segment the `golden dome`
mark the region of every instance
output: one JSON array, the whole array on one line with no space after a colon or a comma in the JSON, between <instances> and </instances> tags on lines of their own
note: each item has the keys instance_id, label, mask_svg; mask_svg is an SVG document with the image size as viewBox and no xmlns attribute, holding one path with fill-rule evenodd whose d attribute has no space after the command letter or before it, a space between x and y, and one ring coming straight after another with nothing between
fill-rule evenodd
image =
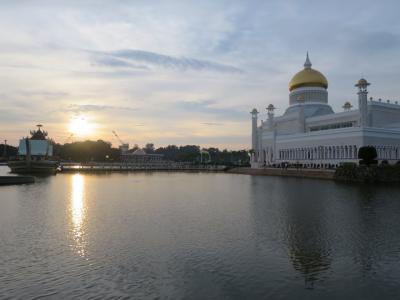
<instances>
[{"instance_id":1,"label":"golden dome","mask_svg":"<svg viewBox=\"0 0 400 300\"><path fill-rule=\"evenodd\" d=\"M360 85L364 85L368 83L366 79L362 78L358 81L359 86Z\"/></svg>"},{"instance_id":2,"label":"golden dome","mask_svg":"<svg viewBox=\"0 0 400 300\"><path fill-rule=\"evenodd\" d=\"M368 83L366 79L362 78L357 82L358 83L354 86L359 87L366 87L371 84L369 83Z\"/></svg>"},{"instance_id":3,"label":"golden dome","mask_svg":"<svg viewBox=\"0 0 400 300\"><path fill-rule=\"evenodd\" d=\"M328 88L328 82L326 78L323 74L316 70L309 68L308 70L308 68L301 71L294 75L289 84L289 91L293 91L291 90L301 87L319 87Z\"/></svg>"},{"instance_id":4,"label":"golden dome","mask_svg":"<svg viewBox=\"0 0 400 300\"><path fill-rule=\"evenodd\" d=\"M302 87L322 87L326 89L328 88L328 82L325 76L320 72L311 68L311 62L309 61L308 52L307 55L306 61L304 65L305 68L301 71L294 75L290 82L289 83L289 91L293 91L291 90Z\"/></svg>"}]
</instances>

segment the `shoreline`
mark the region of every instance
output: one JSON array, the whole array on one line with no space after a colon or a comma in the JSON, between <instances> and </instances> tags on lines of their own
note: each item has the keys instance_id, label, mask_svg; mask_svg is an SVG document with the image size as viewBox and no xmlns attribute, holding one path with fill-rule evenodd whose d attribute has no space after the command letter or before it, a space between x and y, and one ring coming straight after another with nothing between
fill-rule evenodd
<instances>
[{"instance_id":1,"label":"shoreline","mask_svg":"<svg viewBox=\"0 0 400 300\"><path fill-rule=\"evenodd\" d=\"M300 178L321 179L328 180L335 180L335 170L317 169L289 169L271 168L255 169L247 167L245 168L236 168L230 169L226 171L227 173L236 174L250 175L267 176L295 177Z\"/></svg>"}]
</instances>

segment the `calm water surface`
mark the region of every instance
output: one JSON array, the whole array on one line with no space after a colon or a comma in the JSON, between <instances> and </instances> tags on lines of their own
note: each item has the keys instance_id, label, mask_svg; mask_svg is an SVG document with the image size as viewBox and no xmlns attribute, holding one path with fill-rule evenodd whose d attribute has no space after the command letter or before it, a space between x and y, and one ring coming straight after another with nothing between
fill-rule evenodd
<instances>
[{"instance_id":1,"label":"calm water surface","mask_svg":"<svg viewBox=\"0 0 400 300\"><path fill-rule=\"evenodd\" d=\"M34 185L0 187L0 298L95 299L99 298L176 299L399 299L400 292L400 188L347 185L326 181L224 174L188 173L166 173L161 172L100 175L62 174L52 177L38 179ZM0 167L3 174L6 167Z\"/></svg>"}]
</instances>

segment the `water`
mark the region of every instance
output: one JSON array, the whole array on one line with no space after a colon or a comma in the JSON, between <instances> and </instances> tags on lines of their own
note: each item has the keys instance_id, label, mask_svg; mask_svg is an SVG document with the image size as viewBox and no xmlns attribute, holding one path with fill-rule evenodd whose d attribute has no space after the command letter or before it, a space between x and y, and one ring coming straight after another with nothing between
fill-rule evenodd
<instances>
[{"instance_id":1,"label":"water","mask_svg":"<svg viewBox=\"0 0 400 300\"><path fill-rule=\"evenodd\" d=\"M170 299L372 299L398 298L400 292L400 188L347 185L326 181L211 173L166 173L160 172L98 175L60 174L53 177L39 178L34 185L0 187L0 299L7 298L93 299L100 298ZM5 167L0 167L5 174Z\"/></svg>"}]
</instances>

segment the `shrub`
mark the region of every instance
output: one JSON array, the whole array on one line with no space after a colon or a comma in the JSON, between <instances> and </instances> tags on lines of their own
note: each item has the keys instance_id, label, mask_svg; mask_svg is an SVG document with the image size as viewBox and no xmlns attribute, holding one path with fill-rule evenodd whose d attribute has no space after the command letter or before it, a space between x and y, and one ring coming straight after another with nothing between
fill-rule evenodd
<instances>
[{"instance_id":1,"label":"shrub","mask_svg":"<svg viewBox=\"0 0 400 300\"><path fill-rule=\"evenodd\" d=\"M353 162L345 162L341 164L341 166L349 168L356 168L357 166L357 164Z\"/></svg>"},{"instance_id":2,"label":"shrub","mask_svg":"<svg viewBox=\"0 0 400 300\"><path fill-rule=\"evenodd\" d=\"M358 152L358 158L361 159L360 164L365 164L368 166L373 163L376 163L377 153L375 147L371 146L363 146L365 147L361 147Z\"/></svg>"}]
</instances>

